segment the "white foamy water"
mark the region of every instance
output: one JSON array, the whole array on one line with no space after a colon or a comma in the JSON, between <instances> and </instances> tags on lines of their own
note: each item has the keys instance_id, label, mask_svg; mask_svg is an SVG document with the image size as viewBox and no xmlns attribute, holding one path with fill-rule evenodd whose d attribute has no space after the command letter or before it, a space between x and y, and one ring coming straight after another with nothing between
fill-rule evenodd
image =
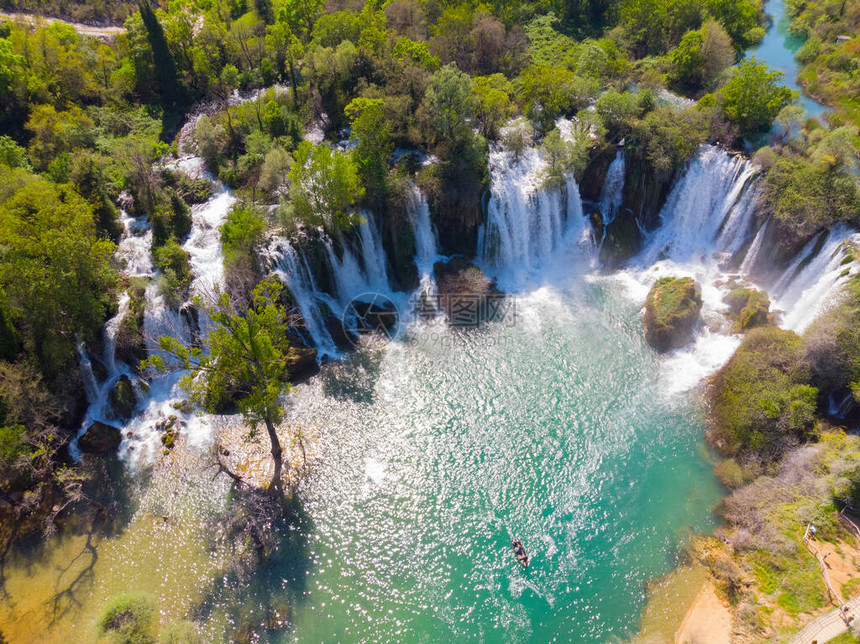
<instances>
[{"instance_id":1,"label":"white foamy water","mask_svg":"<svg viewBox=\"0 0 860 644\"><path fill-rule=\"evenodd\" d=\"M717 252L732 255L737 252L752 233L756 192L749 186L757 171L751 163L738 156L732 156L713 146L702 146L675 183L660 214L662 225L649 236L636 263L644 266L651 265L663 257L678 261L706 261Z\"/></svg>"},{"instance_id":2,"label":"white foamy water","mask_svg":"<svg viewBox=\"0 0 860 644\"><path fill-rule=\"evenodd\" d=\"M487 207L487 220L479 235L478 264L489 274L500 278L501 284L510 286L537 273L555 260L560 252L569 257L573 254L579 256L574 260L582 268L591 268L596 260L596 249L590 225L584 216L578 185L572 175L568 175L562 187L546 189L545 184L547 165L538 148L528 148L517 157L498 145L490 154L491 195Z\"/></svg>"},{"instance_id":3,"label":"white foamy water","mask_svg":"<svg viewBox=\"0 0 860 644\"><path fill-rule=\"evenodd\" d=\"M125 266L125 270L130 277L150 277L153 272L153 267L151 251L152 241L152 231L145 217L136 218L130 217L125 210L120 210L120 219L123 226L123 235L118 245L117 256Z\"/></svg>"},{"instance_id":4,"label":"white foamy water","mask_svg":"<svg viewBox=\"0 0 860 644\"><path fill-rule=\"evenodd\" d=\"M845 260L847 249L860 243L860 235L843 225L839 225L811 240L780 277L773 289L772 300L772 310L783 312L782 326L801 334L820 313L839 301L839 295L848 277L857 272L856 262Z\"/></svg>"}]
</instances>

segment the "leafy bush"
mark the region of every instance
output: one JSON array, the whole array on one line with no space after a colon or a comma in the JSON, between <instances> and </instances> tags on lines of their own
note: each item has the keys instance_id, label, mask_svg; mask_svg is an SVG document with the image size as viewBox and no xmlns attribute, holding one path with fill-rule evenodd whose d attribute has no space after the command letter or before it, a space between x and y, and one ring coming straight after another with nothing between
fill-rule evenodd
<instances>
[{"instance_id":1,"label":"leafy bush","mask_svg":"<svg viewBox=\"0 0 860 644\"><path fill-rule=\"evenodd\" d=\"M174 307L180 305L187 295L187 290L191 282L192 276L190 264L186 251L174 240L170 239L163 245L154 250L154 258L156 267L162 272L159 284L161 292L168 304Z\"/></svg>"},{"instance_id":2,"label":"leafy bush","mask_svg":"<svg viewBox=\"0 0 860 644\"><path fill-rule=\"evenodd\" d=\"M676 170L682 167L693 155L700 144L707 140L709 128L708 113L697 109L680 110L669 106L656 108L634 124L631 136L631 146L634 154L645 160L648 165L654 169L658 177L667 178Z\"/></svg>"},{"instance_id":3,"label":"leafy bush","mask_svg":"<svg viewBox=\"0 0 860 644\"><path fill-rule=\"evenodd\" d=\"M778 228L780 244L790 252L796 250L816 233L840 221L848 221L855 218L860 212L860 189L852 175L797 155L779 155L772 159L772 165L766 174L764 183L763 202L766 211L772 213Z\"/></svg>"},{"instance_id":4,"label":"leafy bush","mask_svg":"<svg viewBox=\"0 0 860 644\"><path fill-rule=\"evenodd\" d=\"M710 20L700 29L686 33L678 46L671 52L672 70L668 78L671 85L685 91L695 92L714 89L716 82L724 70L734 62L734 53L730 38L717 22Z\"/></svg>"},{"instance_id":5,"label":"leafy bush","mask_svg":"<svg viewBox=\"0 0 860 644\"><path fill-rule=\"evenodd\" d=\"M155 642L154 629L154 621L156 613L152 598L148 595L142 593L118 595L109 600L98 621L99 632L116 644L150 644Z\"/></svg>"},{"instance_id":6,"label":"leafy bush","mask_svg":"<svg viewBox=\"0 0 860 644\"><path fill-rule=\"evenodd\" d=\"M722 451L728 454L753 453L766 458L774 458L809 435L814 421L818 390L809 384L811 373L802 360L802 342L799 336L790 331L769 327L752 329L729 362L715 376L710 395L712 406L712 439Z\"/></svg>"},{"instance_id":7,"label":"leafy bush","mask_svg":"<svg viewBox=\"0 0 860 644\"><path fill-rule=\"evenodd\" d=\"M226 267L237 266L256 271L258 267L256 253L263 240L266 227L266 220L252 207L238 205L231 209L221 229L221 239L223 246L224 259Z\"/></svg>"},{"instance_id":8,"label":"leafy bush","mask_svg":"<svg viewBox=\"0 0 860 644\"><path fill-rule=\"evenodd\" d=\"M297 147L295 154L295 162L289 171L290 193L294 204L296 215L302 220L317 225L323 225L330 231L337 231L352 227L359 222L360 216L348 209L365 193L358 174L358 167L350 154L337 152L322 145L315 146L308 142L304 142Z\"/></svg>"}]
</instances>

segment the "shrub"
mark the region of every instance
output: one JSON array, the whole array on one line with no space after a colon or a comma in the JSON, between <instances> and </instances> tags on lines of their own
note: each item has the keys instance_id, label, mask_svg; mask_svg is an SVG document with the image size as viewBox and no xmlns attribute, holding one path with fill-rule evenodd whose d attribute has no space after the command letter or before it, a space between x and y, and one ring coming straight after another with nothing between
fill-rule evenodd
<instances>
[{"instance_id":1,"label":"shrub","mask_svg":"<svg viewBox=\"0 0 860 644\"><path fill-rule=\"evenodd\" d=\"M256 249L263 240L263 234L266 228L266 223L263 217L252 207L240 205L231 209L221 229L221 238L226 263L229 264L245 258L252 260L252 264L256 264L254 253Z\"/></svg>"},{"instance_id":2,"label":"shrub","mask_svg":"<svg viewBox=\"0 0 860 644\"><path fill-rule=\"evenodd\" d=\"M735 74L719 92L719 101L722 111L727 119L739 128L741 132L748 135L767 131L780 111L786 106L796 101L796 93L784 86L777 84L785 74L769 69L766 64L758 62L755 57L750 57L739 65Z\"/></svg>"},{"instance_id":3,"label":"shrub","mask_svg":"<svg viewBox=\"0 0 860 644\"><path fill-rule=\"evenodd\" d=\"M753 288L737 287L729 292L724 299L729 305L732 316L735 321L734 327L736 331L744 331L750 328L767 324L768 320L770 301L765 292Z\"/></svg>"},{"instance_id":4,"label":"shrub","mask_svg":"<svg viewBox=\"0 0 860 644\"><path fill-rule=\"evenodd\" d=\"M162 274L159 286L166 301L172 306L178 306L184 299L192 278L190 265L187 253L175 240L171 239L168 242L154 250L154 258L156 266Z\"/></svg>"},{"instance_id":5,"label":"shrub","mask_svg":"<svg viewBox=\"0 0 860 644\"><path fill-rule=\"evenodd\" d=\"M631 137L631 144L633 152L653 168L659 178L665 178L681 167L692 157L699 145L707 140L709 131L709 118L707 112L696 109L681 110L668 106L655 108L634 125Z\"/></svg>"},{"instance_id":6,"label":"shrub","mask_svg":"<svg viewBox=\"0 0 860 644\"><path fill-rule=\"evenodd\" d=\"M729 454L754 453L765 458L774 458L807 436L813 425L818 390L809 384L810 373L801 360L801 339L794 332L766 327L751 330L730 361L715 377L711 391L713 433L712 439L722 451Z\"/></svg>"},{"instance_id":7,"label":"shrub","mask_svg":"<svg viewBox=\"0 0 860 644\"><path fill-rule=\"evenodd\" d=\"M154 633L154 623L155 611L152 599L146 594L139 593L135 594L124 594L116 596L109 601L98 621L98 628L101 635L109 637L115 644L149 644L155 642Z\"/></svg>"},{"instance_id":8,"label":"shrub","mask_svg":"<svg viewBox=\"0 0 860 644\"><path fill-rule=\"evenodd\" d=\"M763 203L765 210L773 214L774 220L778 227L779 243L788 252L794 251L818 232L840 221L848 221L856 217L860 209L860 189L851 175L841 170L836 170L799 156L776 156L764 180Z\"/></svg>"}]
</instances>

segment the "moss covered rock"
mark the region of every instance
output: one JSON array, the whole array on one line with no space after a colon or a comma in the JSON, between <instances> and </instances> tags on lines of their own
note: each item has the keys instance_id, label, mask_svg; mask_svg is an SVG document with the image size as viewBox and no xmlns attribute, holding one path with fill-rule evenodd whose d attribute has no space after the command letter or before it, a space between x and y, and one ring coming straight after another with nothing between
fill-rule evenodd
<instances>
[{"instance_id":1,"label":"moss covered rock","mask_svg":"<svg viewBox=\"0 0 860 644\"><path fill-rule=\"evenodd\" d=\"M137 400L131 380L127 375L122 375L116 385L111 391L109 395L109 400L114 416L121 419L126 420L131 417L137 402Z\"/></svg>"},{"instance_id":2,"label":"moss covered rock","mask_svg":"<svg viewBox=\"0 0 860 644\"><path fill-rule=\"evenodd\" d=\"M723 298L730 308L730 316L734 321L734 330L737 332L768 324L770 301L766 293L757 289L738 286L732 290Z\"/></svg>"},{"instance_id":3,"label":"moss covered rock","mask_svg":"<svg viewBox=\"0 0 860 644\"><path fill-rule=\"evenodd\" d=\"M119 429L110 425L97 421L92 424L80 438L78 442L78 446L81 451L87 453L92 453L103 454L116 451L121 443L122 437Z\"/></svg>"},{"instance_id":4,"label":"moss covered rock","mask_svg":"<svg viewBox=\"0 0 860 644\"><path fill-rule=\"evenodd\" d=\"M700 287L691 277L677 278L666 277L658 280L650 290L646 301L645 324L646 339L650 345L659 351L664 352L688 343L692 338L694 326L699 319L702 301Z\"/></svg>"}]
</instances>

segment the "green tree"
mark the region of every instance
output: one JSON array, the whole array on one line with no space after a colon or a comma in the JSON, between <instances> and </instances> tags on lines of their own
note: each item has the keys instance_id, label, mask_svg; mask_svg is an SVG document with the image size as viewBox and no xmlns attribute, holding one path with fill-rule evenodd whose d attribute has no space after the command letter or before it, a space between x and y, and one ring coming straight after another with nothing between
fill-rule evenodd
<instances>
[{"instance_id":1,"label":"green tree","mask_svg":"<svg viewBox=\"0 0 860 644\"><path fill-rule=\"evenodd\" d=\"M227 293L215 293L214 301L208 302L195 297L195 303L212 322L204 347L188 346L176 338L165 336L158 340L164 355L151 356L147 365L159 370L181 369L185 371L180 383L195 403L208 410L215 411L226 396L231 395L248 426L249 439L253 439L261 424L266 429L275 472L269 486L269 492L283 499L283 450L276 430L285 417L280 397L290 390L287 359L289 352L287 313L278 302L279 286L271 282L262 282L254 289L252 305L246 310L237 310Z\"/></svg>"},{"instance_id":2,"label":"green tree","mask_svg":"<svg viewBox=\"0 0 860 644\"><path fill-rule=\"evenodd\" d=\"M266 155L261 168L259 184L262 188L270 193L277 194L281 194L285 193L289 182L289 172L294 162L293 157L285 150L279 146L274 146Z\"/></svg>"},{"instance_id":3,"label":"green tree","mask_svg":"<svg viewBox=\"0 0 860 644\"><path fill-rule=\"evenodd\" d=\"M619 92L612 87L605 92L601 94L597 101L596 110L606 128L611 135L630 129L633 120L638 116L640 110L637 95L629 92Z\"/></svg>"},{"instance_id":4,"label":"green tree","mask_svg":"<svg viewBox=\"0 0 860 644\"><path fill-rule=\"evenodd\" d=\"M169 305L177 308L185 299L192 277L191 269L187 253L172 237L164 244L154 249L153 253L155 264L161 273L159 285L162 294Z\"/></svg>"},{"instance_id":5,"label":"green tree","mask_svg":"<svg viewBox=\"0 0 860 644\"><path fill-rule=\"evenodd\" d=\"M672 85L682 90L695 92L704 89L712 89L721 74L734 61L734 52L730 38L718 23L710 19L701 29L685 34L678 46L670 53L672 64L669 80Z\"/></svg>"},{"instance_id":6,"label":"green tree","mask_svg":"<svg viewBox=\"0 0 860 644\"><path fill-rule=\"evenodd\" d=\"M256 261L256 252L263 242L266 229L266 221L255 208L247 206L240 206L232 208L221 228L221 239L223 246L225 265L230 266L239 264L242 268L255 269Z\"/></svg>"},{"instance_id":7,"label":"green tree","mask_svg":"<svg viewBox=\"0 0 860 644\"><path fill-rule=\"evenodd\" d=\"M30 117L25 126L32 135L29 147L29 152L34 164L37 168L44 169L61 154L69 152L74 148L92 144L93 123L87 114L77 106L71 106L68 110L58 111L51 105L39 105L32 109Z\"/></svg>"},{"instance_id":8,"label":"green tree","mask_svg":"<svg viewBox=\"0 0 860 644\"><path fill-rule=\"evenodd\" d=\"M782 127L783 131L782 140L790 139L795 133L795 129L799 127L806 118L807 112L804 108L798 105L788 105L781 110L776 117L776 123Z\"/></svg>"},{"instance_id":9,"label":"green tree","mask_svg":"<svg viewBox=\"0 0 860 644\"><path fill-rule=\"evenodd\" d=\"M360 215L347 209L363 196L364 192L358 172L358 168L350 153L338 153L323 145L316 146L305 141L298 145L294 155L295 161L289 172L290 192L296 216L315 225L322 225L333 232L352 227L360 221Z\"/></svg>"},{"instance_id":10,"label":"green tree","mask_svg":"<svg viewBox=\"0 0 860 644\"><path fill-rule=\"evenodd\" d=\"M722 26L735 44L736 50L741 51L758 42L764 37L765 33L763 28L759 26L759 17L762 13L759 3L754 0L705 0L708 11Z\"/></svg>"},{"instance_id":11,"label":"green tree","mask_svg":"<svg viewBox=\"0 0 860 644\"><path fill-rule=\"evenodd\" d=\"M350 139L356 142L353 155L368 195L378 200L384 199L387 192L388 163L394 148L391 136L391 128L385 113L385 102L381 99L371 99L359 97L350 102L345 109L345 114L351 125Z\"/></svg>"},{"instance_id":12,"label":"green tree","mask_svg":"<svg viewBox=\"0 0 860 644\"><path fill-rule=\"evenodd\" d=\"M392 52L392 56L397 60L407 60L428 70L434 72L440 68L440 62L439 58L431 54L426 43L414 41L406 37L402 36L397 39Z\"/></svg>"},{"instance_id":13,"label":"green tree","mask_svg":"<svg viewBox=\"0 0 860 644\"><path fill-rule=\"evenodd\" d=\"M111 265L115 244L97 236L93 212L89 204L69 186L56 186L42 179L35 179L26 183L4 200L0 196L0 308L9 315L21 332L25 348L37 356L45 373L54 374L63 369L73 357L77 335L92 338L104 321L116 277ZM0 172L3 182L16 182L15 176Z\"/></svg>"},{"instance_id":14,"label":"green tree","mask_svg":"<svg viewBox=\"0 0 860 644\"><path fill-rule=\"evenodd\" d=\"M434 73L426 90L423 103L436 140L456 146L472 137L468 121L474 113L474 99L471 89L471 82L469 76L459 71L453 62Z\"/></svg>"},{"instance_id":15,"label":"green tree","mask_svg":"<svg viewBox=\"0 0 860 644\"><path fill-rule=\"evenodd\" d=\"M29 168L29 162L27 158L26 150L18 145L14 140L7 136L0 136L0 164L15 168Z\"/></svg>"},{"instance_id":16,"label":"green tree","mask_svg":"<svg viewBox=\"0 0 860 644\"><path fill-rule=\"evenodd\" d=\"M546 187L559 188L564 186L568 175L581 173L587 163L588 153L588 137L567 141L555 127L544 139L541 149L548 165L545 173L544 182Z\"/></svg>"},{"instance_id":17,"label":"green tree","mask_svg":"<svg viewBox=\"0 0 860 644\"><path fill-rule=\"evenodd\" d=\"M743 134L748 135L763 132L770 128L775 118L783 108L797 100L797 94L787 87L777 84L785 74L769 69L765 63L758 62L754 56L740 63L736 73L719 93L718 98L720 106L726 118L738 127Z\"/></svg>"},{"instance_id":18,"label":"green tree","mask_svg":"<svg viewBox=\"0 0 860 644\"><path fill-rule=\"evenodd\" d=\"M763 204L768 212L772 212L777 228L779 244L788 252L796 252L803 243L818 232L840 221L849 221L855 218L860 210L860 188L851 174L824 160L820 162L793 155L789 156L780 155L775 158L765 176L763 198Z\"/></svg>"},{"instance_id":19,"label":"green tree","mask_svg":"<svg viewBox=\"0 0 860 644\"><path fill-rule=\"evenodd\" d=\"M513 85L501 74L493 74L489 76L477 76L472 79L472 88L476 98L476 112L481 124L482 135L489 138L497 139L499 128L513 115L513 105L511 99L513 92Z\"/></svg>"},{"instance_id":20,"label":"green tree","mask_svg":"<svg viewBox=\"0 0 860 644\"><path fill-rule=\"evenodd\" d=\"M683 110L665 106L653 110L634 124L631 136L631 151L655 170L658 177L667 178L691 158L700 144L707 140L709 132L708 114L695 108Z\"/></svg>"},{"instance_id":21,"label":"green tree","mask_svg":"<svg viewBox=\"0 0 860 644\"><path fill-rule=\"evenodd\" d=\"M596 96L599 86L595 79L576 76L573 72L563 67L547 65L533 65L522 72L518 80L520 98L525 105L528 113L531 117L540 121L545 128L550 128L553 122L558 116L575 112L585 107L591 98Z\"/></svg>"}]
</instances>

